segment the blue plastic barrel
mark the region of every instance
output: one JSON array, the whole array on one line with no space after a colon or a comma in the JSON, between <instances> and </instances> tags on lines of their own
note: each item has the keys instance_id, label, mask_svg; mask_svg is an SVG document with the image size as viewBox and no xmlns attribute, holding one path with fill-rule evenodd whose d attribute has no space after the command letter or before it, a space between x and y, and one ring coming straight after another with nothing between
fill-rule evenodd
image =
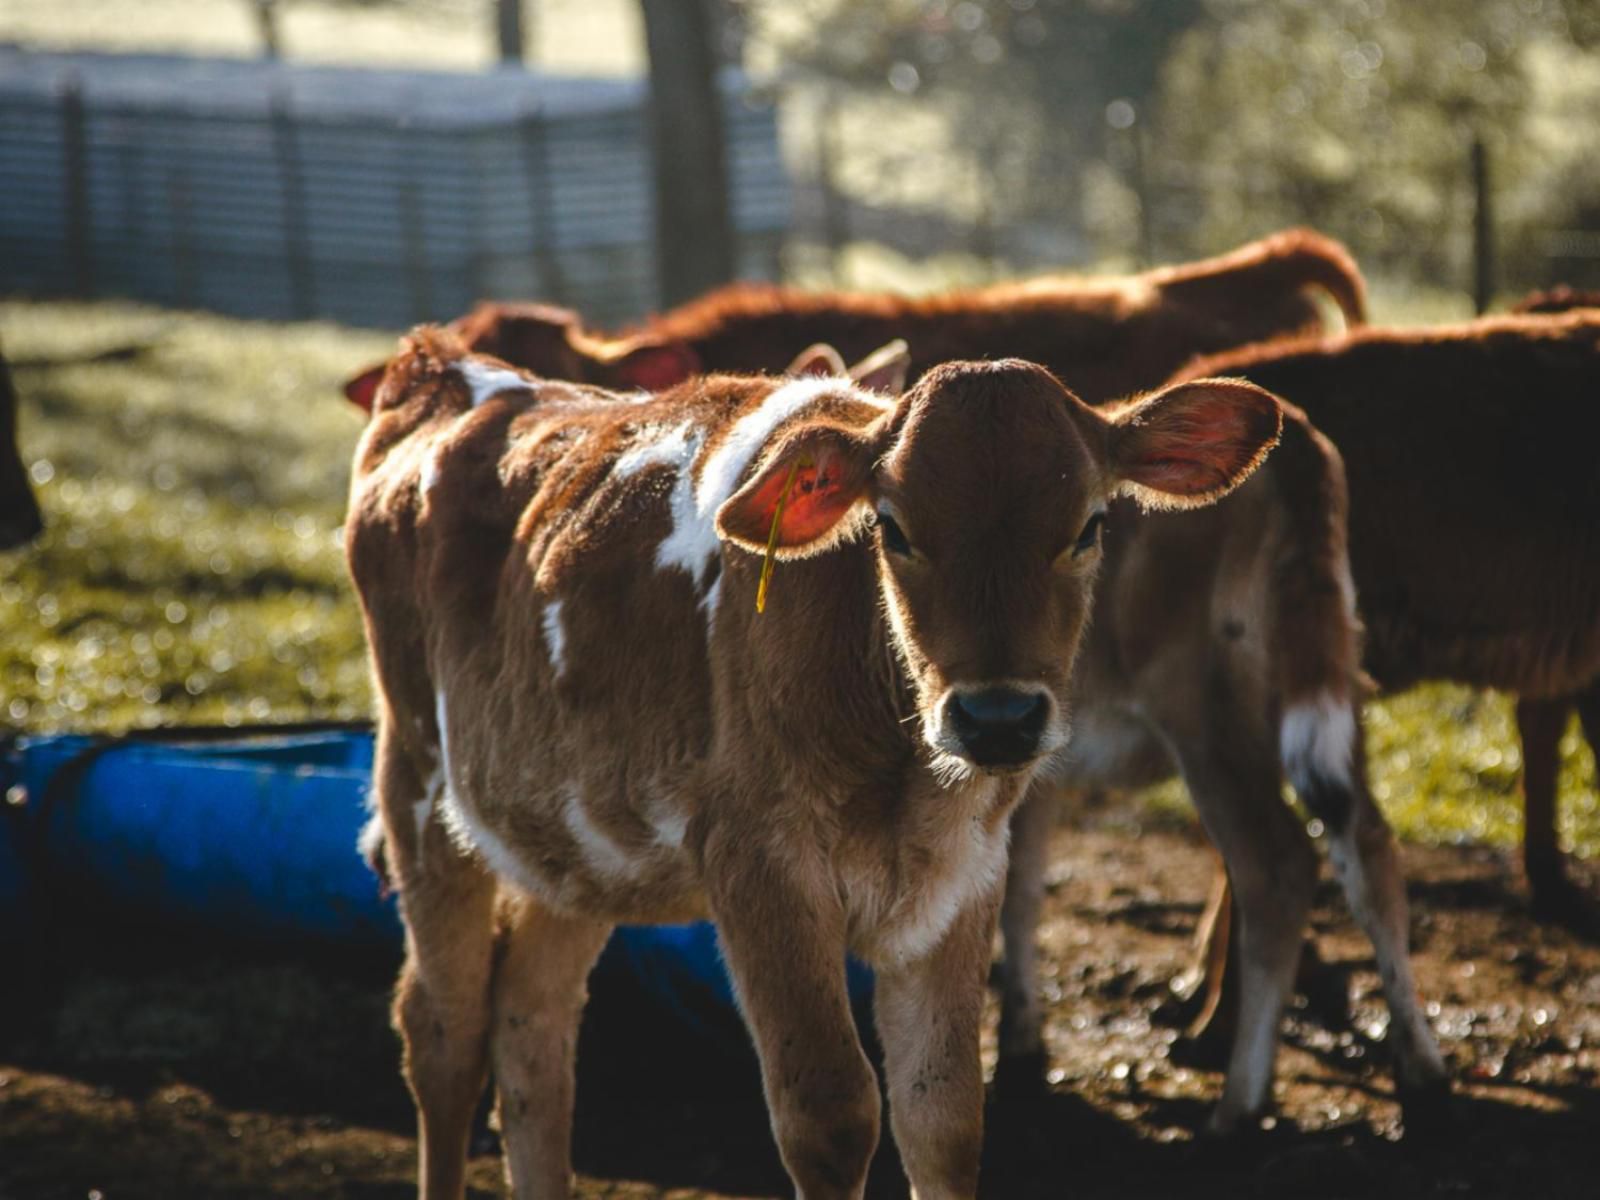
<instances>
[{"instance_id":1,"label":"blue plastic barrel","mask_svg":"<svg viewBox=\"0 0 1600 1200\"><path fill-rule=\"evenodd\" d=\"M233 936L355 944L398 943L401 930L393 898L386 898L354 847L365 817L372 758L371 733L328 729L178 741L183 731L166 731L156 740L59 735L19 739L0 759L0 787L23 786L27 802L8 807L0 827L0 932L42 917L34 908L52 887L84 888L130 912L210 927ZM731 1028L735 1002L711 925L619 927L590 980L592 989L626 988L670 1009L695 1028ZM848 966L852 997L860 1006L870 997L871 973L853 961Z\"/></svg>"}]
</instances>

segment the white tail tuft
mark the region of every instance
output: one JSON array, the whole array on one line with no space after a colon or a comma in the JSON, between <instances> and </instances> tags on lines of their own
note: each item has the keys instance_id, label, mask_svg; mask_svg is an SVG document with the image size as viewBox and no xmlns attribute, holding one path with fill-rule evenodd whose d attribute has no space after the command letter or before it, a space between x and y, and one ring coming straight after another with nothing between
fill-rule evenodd
<instances>
[{"instance_id":1,"label":"white tail tuft","mask_svg":"<svg viewBox=\"0 0 1600 1200\"><path fill-rule=\"evenodd\" d=\"M1356 739L1359 733L1352 704L1345 698L1324 690L1314 698L1290 705L1284 712L1280 729L1280 751L1285 772L1296 790L1304 794L1312 790L1316 780L1351 787Z\"/></svg>"}]
</instances>

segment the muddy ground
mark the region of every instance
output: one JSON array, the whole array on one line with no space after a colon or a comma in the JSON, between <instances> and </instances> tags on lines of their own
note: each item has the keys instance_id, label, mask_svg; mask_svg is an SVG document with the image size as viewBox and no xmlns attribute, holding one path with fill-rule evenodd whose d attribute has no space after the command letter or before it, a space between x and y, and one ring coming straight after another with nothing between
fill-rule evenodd
<instances>
[{"instance_id":1,"label":"muddy ground","mask_svg":"<svg viewBox=\"0 0 1600 1200\"><path fill-rule=\"evenodd\" d=\"M1216 1072L1183 1063L1165 982L1184 964L1209 864L1191 829L1112 806L1059 830L1044 938L1052 1076L1044 1098L989 1103L984 1193L1010 1197L1464 1196L1571 1197L1600 1195L1600 950L1529 920L1514 871L1501 853L1472 848L1407 847L1419 978L1458 1085L1450 1121L1440 1132L1404 1131L1392 1091L1373 962L1330 885L1322 889L1314 918L1325 953L1349 975L1356 1027L1333 1030L1302 1009L1292 1016L1279 1066L1276 1124L1245 1143L1215 1144L1193 1136L1221 1083ZM412 1193L411 1113L384 1007L393 961L221 946L177 932L124 927L112 939L84 940L63 919L0 972L0 1199L151 1200L193 1196L398 1198ZM787 1189L767 1130L754 1068L735 1027L715 1041L664 1028L616 1001L592 1010L581 1045L577 1155L583 1196L783 1195ZM495 1137L485 1124L477 1139L471 1194L499 1194ZM873 1196L903 1194L890 1151L874 1167Z\"/></svg>"}]
</instances>

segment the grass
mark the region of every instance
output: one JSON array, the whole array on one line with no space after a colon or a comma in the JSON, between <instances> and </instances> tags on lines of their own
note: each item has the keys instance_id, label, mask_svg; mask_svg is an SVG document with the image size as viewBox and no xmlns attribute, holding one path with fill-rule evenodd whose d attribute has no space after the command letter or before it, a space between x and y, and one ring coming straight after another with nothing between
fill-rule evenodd
<instances>
[{"instance_id":1,"label":"grass","mask_svg":"<svg viewBox=\"0 0 1600 1200\"><path fill-rule=\"evenodd\" d=\"M359 621L344 573L339 537L351 452L362 422L338 393L343 378L390 350L392 337L314 324L267 325L127 305L0 302L0 336L22 394L21 437L51 526L33 549L0 559L0 723L32 731L123 728L181 722L232 723L366 715L372 702ZM1367 724L1374 791L1403 836L1512 846L1520 839L1519 757L1506 698L1452 686L1431 686L1369 705ZM1564 842L1584 857L1600 853L1600 806L1593 759L1573 727L1562 742L1562 830ZM1399 293L1378 289L1378 316L1392 321L1455 315L1459 302L1443 294L1407 304ZM1154 804L1188 809L1180 788L1156 789ZM95 360L103 351L136 344L150 347L132 358Z\"/></svg>"},{"instance_id":2,"label":"grass","mask_svg":"<svg viewBox=\"0 0 1600 1200\"><path fill-rule=\"evenodd\" d=\"M120 728L169 722L227 722L365 714L371 703L359 620L345 579L339 541L350 456L361 422L336 389L350 371L386 353L393 339L312 325L270 326L114 304L89 305L0 303L0 333L22 397L22 441L50 528L31 551L0 556L0 627L12 632L0 652L0 721L31 730ZM97 352L144 343L149 350L128 361L92 361Z\"/></svg>"}]
</instances>

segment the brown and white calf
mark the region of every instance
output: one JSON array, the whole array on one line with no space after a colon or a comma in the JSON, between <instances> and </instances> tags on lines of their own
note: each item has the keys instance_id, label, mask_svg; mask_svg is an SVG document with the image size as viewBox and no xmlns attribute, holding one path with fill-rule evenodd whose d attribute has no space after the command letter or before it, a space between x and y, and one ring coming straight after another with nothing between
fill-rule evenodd
<instances>
[{"instance_id":1,"label":"brown and white calf","mask_svg":"<svg viewBox=\"0 0 1600 1200\"><path fill-rule=\"evenodd\" d=\"M1192 357L1274 337L1322 330L1313 290L1329 295L1351 326L1365 318L1365 287L1345 247L1310 230L1291 228L1219 256L1123 277L1050 277L915 298L897 295L801 291L764 285L730 285L655 318L636 331L613 336L586 331L576 313L546 304L484 303L452 325L469 346L546 376L617 388L661 389L698 371L772 371L814 343L828 343L853 362L898 337L908 341L911 380L946 360L1014 356L1040 363L1067 380L1082 399L1094 405L1155 386ZM383 370L380 364L353 378L344 390L351 401L368 408Z\"/></svg>"},{"instance_id":2,"label":"brown and white calf","mask_svg":"<svg viewBox=\"0 0 1600 1200\"><path fill-rule=\"evenodd\" d=\"M1600 474L1594 457L1600 434L1600 309L1559 316L1502 316L1422 330L1359 330L1343 337L1249 350L1200 360L1178 378L1222 372L1251 379L1300 406L1341 450L1350 481L1350 558L1366 632L1364 666L1383 688L1396 691L1433 678L1516 692L1526 766L1526 870L1541 910L1593 912L1565 877L1556 841L1554 815L1556 745L1575 697L1591 744L1600 744ZM1226 950L1227 879L1218 878L1204 927L1208 1017L1219 1001ZM1338 807L1318 814L1335 834L1348 817Z\"/></svg>"},{"instance_id":3,"label":"brown and white calf","mask_svg":"<svg viewBox=\"0 0 1600 1200\"><path fill-rule=\"evenodd\" d=\"M1074 724L1069 746L1048 774L1051 784L1077 789L1142 787L1181 773L1209 837L1221 853L1239 893L1242 1007L1221 1099L1210 1119L1212 1131L1227 1133L1259 1116L1269 1104L1281 1016L1295 973L1316 879L1316 857L1306 831L1281 798L1286 776L1330 829L1330 852L1352 911L1373 945L1390 1011L1397 1089L1417 1117L1449 1091L1446 1070L1419 999L1409 958L1406 890L1391 832L1367 788L1360 726L1360 635L1345 541L1346 485L1338 454L1292 405L1286 405L1282 441L1255 476L1215 507L1200 512L1139 514L1112 507L1093 626L1080 652L1072 689ZM1036 1081L1044 1063L1035 943L1053 812L1049 789L1040 784L1014 817L1012 858L1003 911L1001 1070L1010 1081Z\"/></svg>"},{"instance_id":4,"label":"brown and white calf","mask_svg":"<svg viewBox=\"0 0 1600 1200\"><path fill-rule=\"evenodd\" d=\"M17 396L5 358L0 354L0 551L15 549L32 540L43 528L42 516L32 490L27 469L21 459L17 441Z\"/></svg>"},{"instance_id":5,"label":"brown and white calf","mask_svg":"<svg viewBox=\"0 0 1600 1200\"><path fill-rule=\"evenodd\" d=\"M701 377L652 399L536 380L464 351L450 334L415 332L387 371L356 460L346 547L365 615L380 697L374 786L408 939L394 1011L419 1112L423 1195L459 1197L469 1125L492 1062L509 1172L519 1196L567 1196L574 1046L586 975L614 923L713 918L760 1058L775 1138L801 1196L860 1197L879 1126L878 1086L852 1026L842 968L847 950L873 964L893 1134L919 1197L974 1195L983 1107L977 1033L1012 806L1068 737L1070 672L1090 614L1105 507L1118 494L1169 507L1205 504L1235 486L1276 440L1281 410L1264 391L1226 381L1191 382L1102 417L1038 367L1013 360L944 365L896 401L838 379ZM760 613L764 555L778 563Z\"/></svg>"}]
</instances>

